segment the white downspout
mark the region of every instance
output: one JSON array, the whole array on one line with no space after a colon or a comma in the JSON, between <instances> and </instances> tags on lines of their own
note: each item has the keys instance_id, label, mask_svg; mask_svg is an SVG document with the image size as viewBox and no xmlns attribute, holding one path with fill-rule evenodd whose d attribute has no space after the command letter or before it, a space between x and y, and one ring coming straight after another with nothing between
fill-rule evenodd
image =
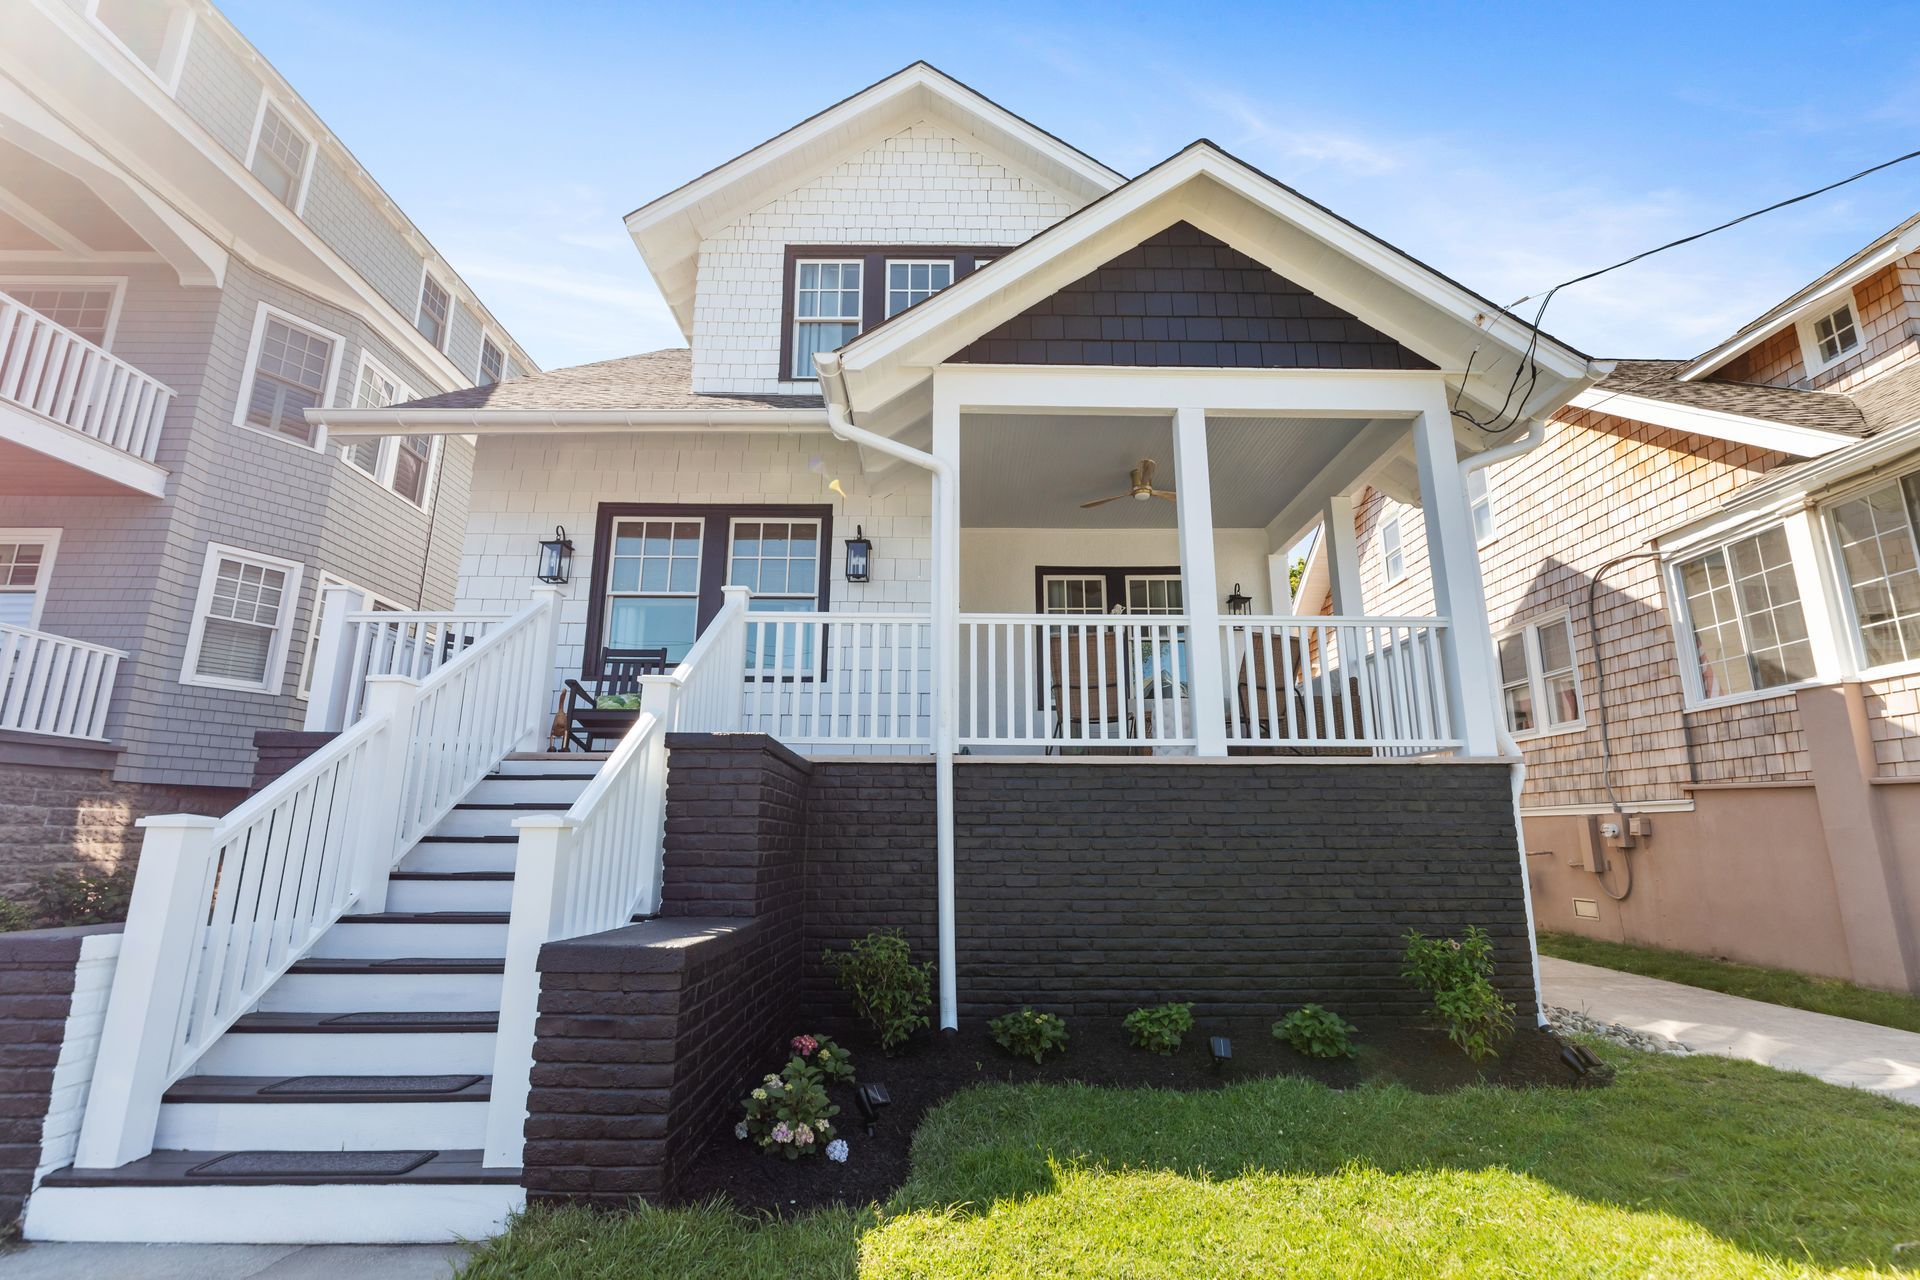
<instances>
[{"instance_id":1,"label":"white downspout","mask_svg":"<svg viewBox=\"0 0 1920 1280\"><path fill-rule=\"evenodd\" d=\"M932 735L936 769L936 843L938 972L941 1029L957 1028L957 977L953 723L957 671L954 662L955 639L937 607L934 611L933 654L936 696ZM936 514L942 502L957 501L952 467L939 457L851 424L839 356L831 352L814 355L826 404L829 429L834 436L932 472ZM935 592L943 590L937 576L941 555L932 557L936 568ZM934 538L940 539L941 521L935 520ZM957 582L945 587L957 592Z\"/></svg>"}]
</instances>

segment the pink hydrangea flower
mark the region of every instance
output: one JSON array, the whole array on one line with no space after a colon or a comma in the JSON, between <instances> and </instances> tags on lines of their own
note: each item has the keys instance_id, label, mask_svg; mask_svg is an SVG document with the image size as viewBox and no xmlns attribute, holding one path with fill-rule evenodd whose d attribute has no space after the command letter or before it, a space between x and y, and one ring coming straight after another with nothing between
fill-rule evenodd
<instances>
[{"instance_id":1,"label":"pink hydrangea flower","mask_svg":"<svg viewBox=\"0 0 1920 1280\"><path fill-rule=\"evenodd\" d=\"M793 1132L785 1121L777 1123L772 1130L770 1136L774 1142L783 1144L790 1142L793 1138Z\"/></svg>"},{"instance_id":2,"label":"pink hydrangea flower","mask_svg":"<svg viewBox=\"0 0 1920 1280\"><path fill-rule=\"evenodd\" d=\"M818 1049L818 1042L809 1035L802 1034L792 1038L791 1045L792 1050L803 1058L810 1056Z\"/></svg>"},{"instance_id":3,"label":"pink hydrangea flower","mask_svg":"<svg viewBox=\"0 0 1920 1280\"><path fill-rule=\"evenodd\" d=\"M810 1145L814 1139L814 1134L811 1128L803 1123L794 1131L794 1137L797 1144L803 1146Z\"/></svg>"}]
</instances>

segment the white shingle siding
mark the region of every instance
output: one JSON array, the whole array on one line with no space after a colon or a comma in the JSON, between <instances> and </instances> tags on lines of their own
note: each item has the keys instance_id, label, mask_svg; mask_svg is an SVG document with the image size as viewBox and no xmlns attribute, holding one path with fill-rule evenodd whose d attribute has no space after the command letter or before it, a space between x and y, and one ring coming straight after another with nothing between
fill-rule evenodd
<instances>
[{"instance_id":1,"label":"white shingle siding","mask_svg":"<svg viewBox=\"0 0 1920 1280\"><path fill-rule=\"evenodd\" d=\"M923 474L908 476L897 493L875 495L863 475L855 448L823 434L689 434L616 437L540 436L482 439L474 466L471 510L461 559L458 598L461 608L510 610L524 606L533 587L538 543L563 524L576 548L563 614L559 678L579 675L586 635L597 511L602 502L827 504L833 508L832 544L825 549L832 579L831 606L835 611L931 611L930 487ZM861 585L844 582L841 552L858 524L874 542L872 580ZM843 501L826 487L836 477L847 492Z\"/></svg>"},{"instance_id":2,"label":"white shingle siding","mask_svg":"<svg viewBox=\"0 0 1920 1280\"><path fill-rule=\"evenodd\" d=\"M709 237L701 244L692 343L694 354L693 389L702 392L770 392L810 390L812 383L782 382L780 364L784 251L788 244L1018 244L1071 213L1075 204L944 129L922 121L884 140Z\"/></svg>"}]
</instances>

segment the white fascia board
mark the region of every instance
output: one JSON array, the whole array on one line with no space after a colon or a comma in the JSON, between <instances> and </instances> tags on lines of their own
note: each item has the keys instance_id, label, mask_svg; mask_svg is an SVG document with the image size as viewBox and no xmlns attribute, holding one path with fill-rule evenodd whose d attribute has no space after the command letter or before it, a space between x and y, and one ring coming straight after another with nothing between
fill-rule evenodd
<instances>
[{"instance_id":1,"label":"white fascia board","mask_svg":"<svg viewBox=\"0 0 1920 1280\"><path fill-rule=\"evenodd\" d=\"M1681 381L1693 381L1708 375L1785 327L1795 325L1819 304L1889 265L1920 250L1920 226L1910 230L1832 279L1821 284L1817 292L1807 292L1791 308L1782 311L1766 323L1707 352L1680 370L1675 379Z\"/></svg>"},{"instance_id":2,"label":"white fascia board","mask_svg":"<svg viewBox=\"0 0 1920 1280\"><path fill-rule=\"evenodd\" d=\"M329 440L385 436L400 434L501 436L506 435L647 433L714 431L733 433L774 432L823 432L829 429L825 409L697 411L673 410L568 410L564 411L459 409L405 410L377 409L308 409L307 420L325 426Z\"/></svg>"},{"instance_id":3,"label":"white fascia board","mask_svg":"<svg viewBox=\"0 0 1920 1280\"><path fill-rule=\"evenodd\" d=\"M1822 456L1860 442L1856 436L1666 401L1625 392L1607 392L1602 384L1580 392L1569 403L1573 407L1806 458Z\"/></svg>"}]
</instances>

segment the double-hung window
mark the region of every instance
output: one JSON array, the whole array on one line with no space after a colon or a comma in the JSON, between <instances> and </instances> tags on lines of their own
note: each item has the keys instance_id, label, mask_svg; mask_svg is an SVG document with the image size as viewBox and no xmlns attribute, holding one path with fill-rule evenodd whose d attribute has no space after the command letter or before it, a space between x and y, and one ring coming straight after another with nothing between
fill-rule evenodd
<instances>
[{"instance_id":1,"label":"double-hung window","mask_svg":"<svg viewBox=\"0 0 1920 1280\"><path fill-rule=\"evenodd\" d=\"M0 625L38 629L60 531L53 529L0 529Z\"/></svg>"},{"instance_id":2,"label":"double-hung window","mask_svg":"<svg viewBox=\"0 0 1920 1280\"><path fill-rule=\"evenodd\" d=\"M503 380L505 359L502 349L489 338L483 338L479 358L479 385L497 384Z\"/></svg>"},{"instance_id":3,"label":"double-hung window","mask_svg":"<svg viewBox=\"0 0 1920 1280\"><path fill-rule=\"evenodd\" d=\"M890 317L946 288L953 280L954 264L952 260L891 260L887 261L887 288L886 315Z\"/></svg>"},{"instance_id":4,"label":"double-hung window","mask_svg":"<svg viewBox=\"0 0 1920 1280\"><path fill-rule=\"evenodd\" d=\"M1852 614L1858 662L1868 668L1920 660L1920 522L1920 473L1913 473L1832 505L1829 513Z\"/></svg>"},{"instance_id":5,"label":"double-hung window","mask_svg":"<svg viewBox=\"0 0 1920 1280\"><path fill-rule=\"evenodd\" d=\"M607 649L666 649L669 663L683 660L698 634L704 519L651 518L614 521L612 530L605 608L604 644Z\"/></svg>"},{"instance_id":6,"label":"double-hung window","mask_svg":"<svg viewBox=\"0 0 1920 1280\"><path fill-rule=\"evenodd\" d=\"M837 261L803 260L795 263L794 310L791 377L805 379L816 378L814 354L835 350L857 336L861 328L863 262L859 260Z\"/></svg>"},{"instance_id":7,"label":"double-hung window","mask_svg":"<svg viewBox=\"0 0 1920 1280\"><path fill-rule=\"evenodd\" d=\"M419 306L416 319L416 327L436 348L445 349L449 324L451 303L448 291L428 273L423 272Z\"/></svg>"},{"instance_id":8,"label":"double-hung window","mask_svg":"<svg viewBox=\"0 0 1920 1280\"><path fill-rule=\"evenodd\" d=\"M357 438L341 444L339 452L350 466L418 506L426 506L435 441L433 436L410 435L406 436ZM363 351L355 387L354 408L380 408L414 399L414 392L369 354Z\"/></svg>"},{"instance_id":9,"label":"double-hung window","mask_svg":"<svg viewBox=\"0 0 1920 1280\"><path fill-rule=\"evenodd\" d=\"M263 305L256 321L251 372L237 418L239 423L311 446L316 442L317 429L305 419L306 410L324 405L338 355L339 338L307 327Z\"/></svg>"},{"instance_id":10,"label":"double-hung window","mask_svg":"<svg viewBox=\"0 0 1920 1280\"><path fill-rule=\"evenodd\" d=\"M1499 638L1497 645L1504 714L1509 732L1518 737L1578 727L1584 722L1584 709L1575 658L1570 618L1563 616L1531 623Z\"/></svg>"},{"instance_id":11,"label":"double-hung window","mask_svg":"<svg viewBox=\"0 0 1920 1280\"><path fill-rule=\"evenodd\" d=\"M303 200L303 188L310 147L306 138L299 133L285 115L269 100L263 100L248 168L281 203L298 212Z\"/></svg>"},{"instance_id":12,"label":"double-hung window","mask_svg":"<svg viewBox=\"0 0 1920 1280\"><path fill-rule=\"evenodd\" d=\"M1698 699L1709 700L1790 685L1810 679L1815 675L1813 654L1785 529L1779 525L1679 562L1676 575L1684 610L1685 633L1692 645L1692 667Z\"/></svg>"},{"instance_id":13,"label":"double-hung window","mask_svg":"<svg viewBox=\"0 0 1920 1280\"><path fill-rule=\"evenodd\" d=\"M0 279L0 291L41 315L101 348L110 349L121 284L117 279L93 281L78 279Z\"/></svg>"},{"instance_id":14,"label":"double-hung window","mask_svg":"<svg viewBox=\"0 0 1920 1280\"><path fill-rule=\"evenodd\" d=\"M183 683L260 692L276 692L283 672L292 613L302 569L297 563L215 544L209 548L182 670Z\"/></svg>"},{"instance_id":15,"label":"double-hung window","mask_svg":"<svg viewBox=\"0 0 1920 1280\"><path fill-rule=\"evenodd\" d=\"M1406 563L1403 539L1402 516L1397 512L1381 523L1381 558L1386 582L1390 584L1399 582L1406 574Z\"/></svg>"},{"instance_id":16,"label":"double-hung window","mask_svg":"<svg viewBox=\"0 0 1920 1280\"><path fill-rule=\"evenodd\" d=\"M812 612L818 605L821 524L816 520L735 519L731 524L728 585L744 586L753 592L750 608L755 612ZM811 628L758 627L750 628L747 667L812 670Z\"/></svg>"}]
</instances>

